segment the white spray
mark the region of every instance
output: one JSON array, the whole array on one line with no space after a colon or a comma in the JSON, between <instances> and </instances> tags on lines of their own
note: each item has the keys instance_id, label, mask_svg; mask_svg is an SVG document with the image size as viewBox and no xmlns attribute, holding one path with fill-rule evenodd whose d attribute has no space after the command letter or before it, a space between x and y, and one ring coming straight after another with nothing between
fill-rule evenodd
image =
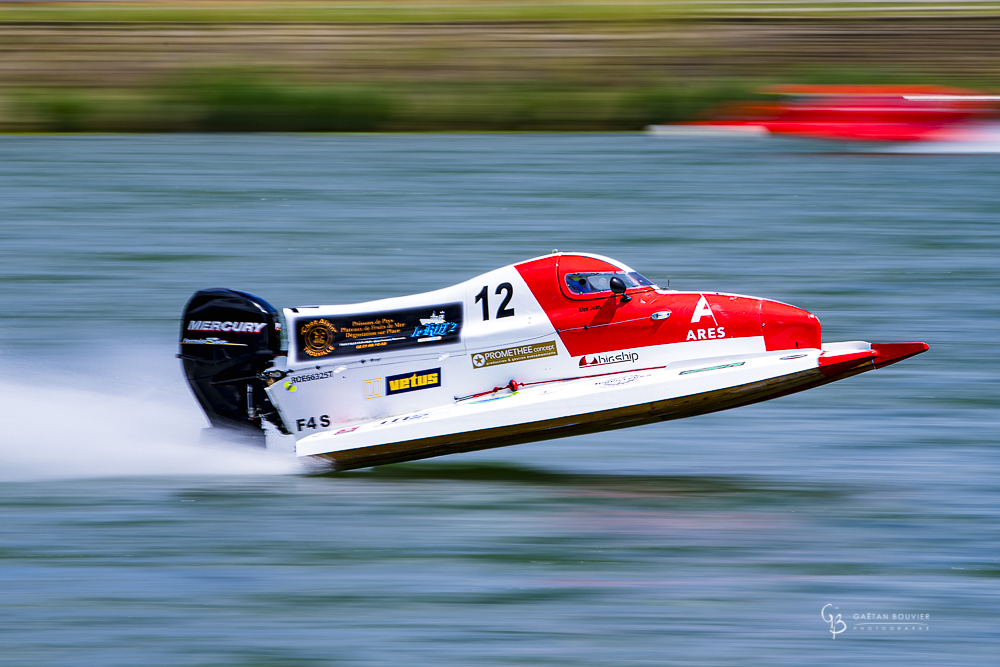
<instances>
[{"instance_id":1,"label":"white spray","mask_svg":"<svg viewBox=\"0 0 1000 667\"><path fill-rule=\"evenodd\" d=\"M236 445L200 443L200 432L208 424L186 386L171 352L158 349L132 352L131 361L123 360L120 351L113 360L91 370L51 361L41 363L28 357L4 364L0 388L0 403L4 417L0 433L0 481L27 481L48 479L171 475L294 474L305 470L281 438L270 437L268 450Z\"/></svg>"}]
</instances>

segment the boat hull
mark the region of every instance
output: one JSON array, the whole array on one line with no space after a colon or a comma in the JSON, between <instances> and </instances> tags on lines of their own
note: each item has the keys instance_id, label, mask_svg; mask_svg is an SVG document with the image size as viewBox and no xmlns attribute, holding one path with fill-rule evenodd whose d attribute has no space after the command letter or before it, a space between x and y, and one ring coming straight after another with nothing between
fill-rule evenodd
<instances>
[{"instance_id":1,"label":"boat hull","mask_svg":"<svg viewBox=\"0 0 1000 667\"><path fill-rule=\"evenodd\" d=\"M349 425L339 430L313 435L298 441L298 455L324 459L339 471L619 429L716 412L799 392L888 365L928 349L924 343L876 344L853 342L830 344L823 350L789 351L740 359L702 360L687 364L546 383L514 391L505 388L482 400L462 402L388 420Z\"/></svg>"}]
</instances>

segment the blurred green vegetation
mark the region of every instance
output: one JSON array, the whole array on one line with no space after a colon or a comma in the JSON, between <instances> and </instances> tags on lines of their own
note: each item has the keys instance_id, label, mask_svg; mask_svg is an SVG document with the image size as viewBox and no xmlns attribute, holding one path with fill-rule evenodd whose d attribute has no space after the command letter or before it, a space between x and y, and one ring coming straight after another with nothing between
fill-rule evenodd
<instances>
[{"instance_id":1,"label":"blurred green vegetation","mask_svg":"<svg viewBox=\"0 0 1000 667\"><path fill-rule=\"evenodd\" d=\"M4 117L17 119L16 124L6 123L7 129L48 132L347 132L406 131L636 131L651 124L679 122L705 116L718 104L764 98L757 90L771 84L808 83L892 83L929 84L948 82L907 72L812 68L773 77L625 86L615 88L533 82L501 84L389 84L368 86L288 83L268 75L235 70L201 72L154 87L118 89L38 88L7 89ZM984 80L980 89L996 89Z\"/></svg>"},{"instance_id":2,"label":"blurred green vegetation","mask_svg":"<svg viewBox=\"0 0 1000 667\"><path fill-rule=\"evenodd\" d=\"M381 86L309 85L283 83L274 78L239 73L217 73L197 76L166 86L111 91L80 89L19 89L6 91L19 129L30 131L73 132L130 132L223 131L248 132L488 131L575 131L588 130L619 131L639 130L650 124L681 121L695 117L718 103L752 97L754 85L729 82L594 89L585 87L547 86L535 83L428 86L389 85Z\"/></svg>"},{"instance_id":3,"label":"blurred green vegetation","mask_svg":"<svg viewBox=\"0 0 1000 667\"><path fill-rule=\"evenodd\" d=\"M243 76L220 78L211 77L197 80L190 85L176 88L160 105L169 108L189 108L191 112L187 118L193 129L205 131L277 131L290 132L315 131L360 132L383 129L393 115L393 101L390 96L377 91L351 87L295 86Z\"/></svg>"},{"instance_id":4,"label":"blurred green vegetation","mask_svg":"<svg viewBox=\"0 0 1000 667\"><path fill-rule=\"evenodd\" d=\"M118 90L60 89L24 89L8 91L14 115L21 129L60 132L114 132L118 131L167 132L185 131L359 132L382 130L395 115L393 96L379 91L355 87L290 85L251 75L199 76L167 86Z\"/></svg>"}]
</instances>

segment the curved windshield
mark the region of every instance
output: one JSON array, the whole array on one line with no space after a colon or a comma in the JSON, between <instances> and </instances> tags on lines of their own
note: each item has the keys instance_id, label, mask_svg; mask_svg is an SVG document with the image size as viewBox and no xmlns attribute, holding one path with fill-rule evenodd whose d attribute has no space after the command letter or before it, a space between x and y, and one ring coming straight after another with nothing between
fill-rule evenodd
<instances>
[{"instance_id":1,"label":"curved windshield","mask_svg":"<svg viewBox=\"0 0 1000 667\"><path fill-rule=\"evenodd\" d=\"M575 294L585 294L611 291L610 282L611 278L616 276L622 279L627 288L651 286L655 287L654 283L636 272L623 273L609 272L596 272L594 273L574 273L566 274L565 279L568 289Z\"/></svg>"}]
</instances>

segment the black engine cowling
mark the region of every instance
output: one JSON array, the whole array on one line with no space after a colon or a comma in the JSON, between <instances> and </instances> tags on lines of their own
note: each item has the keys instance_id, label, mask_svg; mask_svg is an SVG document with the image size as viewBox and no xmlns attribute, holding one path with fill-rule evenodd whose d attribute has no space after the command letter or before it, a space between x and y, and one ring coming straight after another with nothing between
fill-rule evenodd
<instances>
[{"instance_id":1,"label":"black engine cowling","mask_svg":"<svg viewBox=\"0 0 1000 667\"><path fill-rule=\"evenodd\" d=\"M185 306L180 333L180 357L187 381L213 427L255 438L261 444L265 443L261 420L265 418L284 432L279 416L267 397L260 375L281 352L280 319L277 310L265 301L251 294L224 288L197 291Z\"/></svg>"}]
</instances>

